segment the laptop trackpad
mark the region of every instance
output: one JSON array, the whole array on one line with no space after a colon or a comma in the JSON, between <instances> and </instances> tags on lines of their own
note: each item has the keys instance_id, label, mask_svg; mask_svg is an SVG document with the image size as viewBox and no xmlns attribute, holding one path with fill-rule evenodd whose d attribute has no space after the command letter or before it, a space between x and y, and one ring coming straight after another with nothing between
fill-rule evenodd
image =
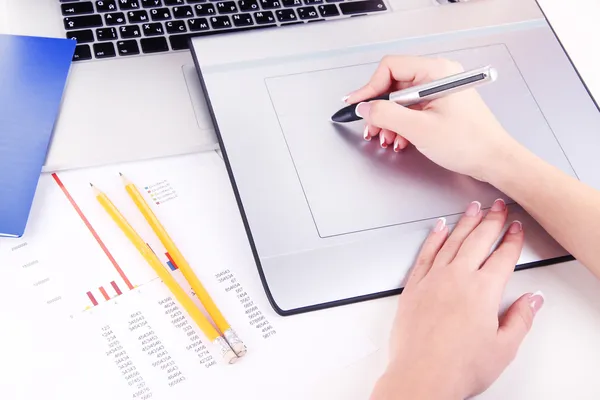
<instances>
[{"instance_id":1,"label":"laptop trackpad","mask_svg":"<svg viewBox=\"0 0 600 400\"><path fill-rule=\"evenodd\" d=\"M195 66L191 65L183 65L182 69L194 111L198 125L201 130L212 129L213 127L205 98Z\"/></svg>"},{"instance_id":2,"label":"laptop trackpad","mask_svg":"<svg viewBox=\"0 0 600 400\"><path fill-rule=\"evenodd\" d=\"M498 197L506 197L491 186L462 175L456 174L434 165L413 148L397 154L380 148L378 139L366 143L361 136L365 123L357 122L343 126L329 123L331 113L342 106L338 95L362 86L364 78L371 75L378 64L367 64L348 67L267 78L266 83L286 141L315 224L321 237L327 237L462 213L471 200L480 200L486 208ZM519 141L541 157L571 175L574 173L511 56L503 44L458 51L439 55L458 60L468 69L482 66L482 61L497 68L499 72L498 82L479 88L481 95L508 131Z\"/></svg>"}]
</instances>

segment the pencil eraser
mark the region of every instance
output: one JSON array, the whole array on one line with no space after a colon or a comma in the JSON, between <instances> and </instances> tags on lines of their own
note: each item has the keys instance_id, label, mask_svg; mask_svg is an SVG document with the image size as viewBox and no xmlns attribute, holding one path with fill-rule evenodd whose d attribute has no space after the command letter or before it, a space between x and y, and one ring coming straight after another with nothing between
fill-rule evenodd
<instances>
[{"instance_id":1,"label":"pencil eraser","mask_svg":"<svg viewBox=\"0 0 600 400\"><path fill-rule=\"evenodd\" d=\"M229 364L235 363L238 359L238 357L224 337L220 336L214 340L213 343L217 348L223 360Z\"/></svg>"},{"instance_id":2,"label":"pencil eraser","mask_svg":"<svg viewBox=\"0 0 600 400\"><path fill-rule=\"evenodd\" d=\"M230 350L223 355L223 360L229 364L233 364L236 363L239 358L238 357L234 351L230 349Z\"/></svg>"},{"instance_id":3,"label":"pencil eraser","mask_svg":"<svg viewBox=\"0 0 600 400\"><path fill-rule=\"evenodd\" d=\"M247 352L247 348L235 331L231 327L224 332L224 336L230 347L231 347L238 357L244 356Z\"/></svg>"}]
</instances>

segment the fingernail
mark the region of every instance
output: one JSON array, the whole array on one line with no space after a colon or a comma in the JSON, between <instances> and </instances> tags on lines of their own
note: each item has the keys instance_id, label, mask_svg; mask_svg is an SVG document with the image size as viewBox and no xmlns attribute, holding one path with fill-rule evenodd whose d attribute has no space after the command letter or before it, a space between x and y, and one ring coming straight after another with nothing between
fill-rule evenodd
<instances>
[{"instance_id":1,"label":"fingernail","mask_svg":"<svg viewBox=\"0 0 600 400\"><path fill-rule=\"evenodd\" d=\"M446 218L442 217L443 218L439 218L434 228L434 232L440 232L445 228L446 224Z\"/></svg>"},{"instance_id":2,"label":"fingernail","mask_svg":"<svg viewBox=\"0 0 600 400\"><path fill-rule=\"evenodd\" d=\"M497 212L504 211L506 207L506 205L503 199L498 199L496 200L495 200L492 206L491 211Z\"/></svg>"},{"instance_id":3,"label":"fingernail","mask_svg":"<svg viewBox=\"0 0 600 400\"><path fill-rule=\"evenodd\" d=\"M369 117L371 105L367 102L360 102L356 107L355 111L356 115L364 119L366 119Z\"/></svg>"},{"instance_id":4,"label":"fingernail","mask_svg":"<svg viewBox=\"0 0 600 400\"><path fill-rule=\"evenodd\" d=\"M385 149L386 147L387 149L388 145L385 140L385 135L384 137L383 132L381 132L380 135L380 143L381 147Z\"/></svg>"},{"instance_id":5,"label":"fingernail","mask_svg":"<svg viewBox=\"0 0 600 400\"><path fill-rule=\"evenodd\" d=\"M529 304L531 308L533 311L534 315L540 310L544 303L544 296L542 292L540 291L536 291L536 292L530 295L529 298Z\"/></svg>"},{"instance_id":6,"label":"fingernail","mask_svg":"<svg viewBox=\"0 0 600 400\"><path fill-rule=\"evenodd\" d=\"M522 224L519 220L512 222L508 230L508 231L510 234L514 234L518 233L522 231Z\"/></svg>"},{"instance_id":7,"label":"fingernail","mask_svg":"<svg viewBox=\"0 0 600 400\"><path fill-rule=\"evenodd\" d=\"M394 152L399 152L401 150L399 144L400 140L400 136L396 136L393 147Z\"/></svg>"},{"instance_id":8,"label":"fingernail","mask_svg":"<svg viewBox=\"0 0 600 400\"><path fill-rule=\"evenodd\" d=\"M344 103L346 103L350 96L351 95L346 95L342 97L341 101Z\"/></svg>"},{"instance_id":9,"label":"fingernail","mask_svg":"<svg viewBox=\"0 0 600 400\"><path fill-rule=\"evenodd\" d=\"M369 128L368 125L366 125L364 131L363 136L366 141L370 141L371 140L371 136L369 132Z\"/></svg>"},{"instance_id":10,"label":"fingernail","mask_svg":"<svg viewBox=\"0 0 600 400\"><path fill-rule=\"evenodd\" d=\"M478 215L481 209L481 203L477 201L473 201L468 207L465 213L466 216L470 217L474 217Z\"/></svg>"}]
</instances>

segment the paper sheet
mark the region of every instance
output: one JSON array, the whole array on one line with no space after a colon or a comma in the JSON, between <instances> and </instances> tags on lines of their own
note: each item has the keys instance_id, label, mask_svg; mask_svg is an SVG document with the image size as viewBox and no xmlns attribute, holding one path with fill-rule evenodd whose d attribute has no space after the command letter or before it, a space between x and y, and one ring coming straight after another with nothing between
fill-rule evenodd
<instances>
[{"instance_id":1,"label":"paper sheet","mask_svg":"<svg viewBox=\"0 0 600 400\"><path fill-rule=\"evenodd\" d=\"M305 386L377 350L365 334L346 327L344 320L336 320L319 313L284 318L277 315L269 305L263 290L223 163L215 152L145 162L68 172L42 176L26 234L20 240L8 239L0 241L3 284L0 293L0 312L9 327L0 334L5 359L0 374L0 390L10 399L31 398L197 399L203 395L252 398L294 398L301 393L290 386L299 383ZM191 290L124 190L117 172L122 172L138 186L223 313L249 348L248 354L235 365L223 364L193 322L172 298L169 291L100 207L89 188L89 181L105 192L187 290Z\"/></svg>"}]
</instances>

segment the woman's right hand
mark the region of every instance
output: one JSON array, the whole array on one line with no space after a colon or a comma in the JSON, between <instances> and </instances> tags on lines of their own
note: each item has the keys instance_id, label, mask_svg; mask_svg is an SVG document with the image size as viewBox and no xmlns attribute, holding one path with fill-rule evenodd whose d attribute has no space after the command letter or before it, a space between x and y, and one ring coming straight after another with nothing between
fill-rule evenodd
<instances>
[{"instance_id":1,"label":"woman's right hand","mask_svg":"<svg viewBox=\"0 0 600 400\"><path fill-rule=\"evenodd\" d=\"M379 134L381 146L385 148L392 145L395 152L403 150L410 142L422 153L431 160L444 168L488 182L495 168L500 168L514 152L520 146L502 127L475 89L470 89L408 108L389 101L376 101L361 103L356 110L366 121L364 136L367 141ZM422 57L400 56L386 56L382 61L368 83L363 87L350 94L345 100L348 104L356 104L385 93L428 82L462 72L461 64L448 60Z\"/></svg>"}]
</instances>

